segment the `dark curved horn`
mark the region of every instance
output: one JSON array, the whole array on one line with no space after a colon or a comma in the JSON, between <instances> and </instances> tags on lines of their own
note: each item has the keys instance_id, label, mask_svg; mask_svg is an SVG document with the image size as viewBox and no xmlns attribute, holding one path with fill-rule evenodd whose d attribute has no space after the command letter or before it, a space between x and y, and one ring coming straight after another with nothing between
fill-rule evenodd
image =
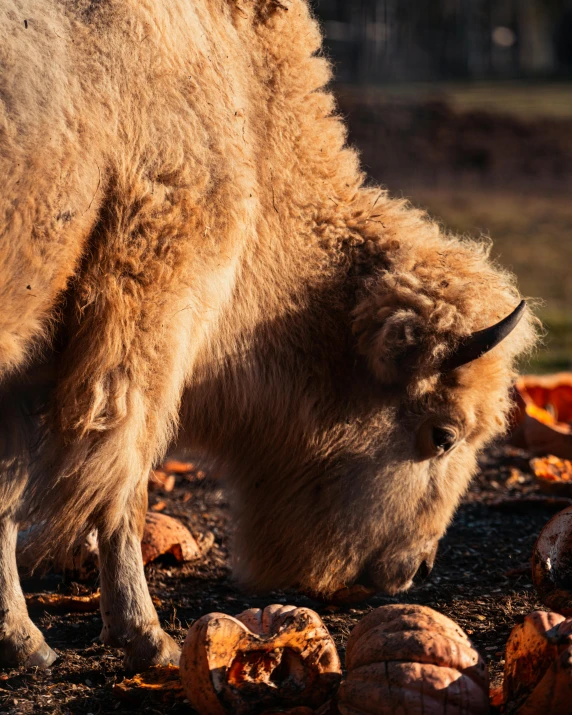
<instances>
[{"instance_id":1,"label":"dark curved horn","mask_svg":"<svg viewBox=\"0 0 572 715\"><path fill-rule=\"evenodd\" d=\"M457 350L444 361L441 367L441 371L445 372L449 372L459 367L472 362L491 350L496 346L512 332L519 322L523 314L526 307L526 301L523 300L511 314L493 326L476 332L471 335L459 346Z\"/></svg>"}]
</instances>

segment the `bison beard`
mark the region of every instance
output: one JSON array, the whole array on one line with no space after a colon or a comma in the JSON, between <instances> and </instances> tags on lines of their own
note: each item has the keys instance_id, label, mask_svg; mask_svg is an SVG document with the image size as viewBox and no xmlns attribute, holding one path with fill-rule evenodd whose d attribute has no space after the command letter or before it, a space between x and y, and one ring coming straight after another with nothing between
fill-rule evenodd
<instances>
[{"instance_id":1,"label":"bison beard","mask_svg":"<svg viewBox=\"0 0 572 715\"><path fill-rule=\"evenodd\" d=\"M236 509L236 574L246 585L257 588L294 585L326 595L361 578L390 593L408 587L419 569L430 569L437 544L470 478L479 448L504 429L514 358L534 343L534 319L526 309L502 341L481 332L509 316L521 299L509 275L491 263L483 246L443 234L423 213L365 183L326 85L331 70L319 52L321 38L304 0L200 0L36 1L32 17L25 16L21 0L4 0L0 12L0 373L3 382L0 403L0 661L48 665L55 657L28 616L18 580L14 553L17 524L35 521L41 550L66 547L92 526L99 529L103 641L125 648L128 668L178 660L178 648L161 629L145 584L139 541L146 505L146 475L176 436L180 447L204 450L224 466Z\"/></svg>"}]
</instances>

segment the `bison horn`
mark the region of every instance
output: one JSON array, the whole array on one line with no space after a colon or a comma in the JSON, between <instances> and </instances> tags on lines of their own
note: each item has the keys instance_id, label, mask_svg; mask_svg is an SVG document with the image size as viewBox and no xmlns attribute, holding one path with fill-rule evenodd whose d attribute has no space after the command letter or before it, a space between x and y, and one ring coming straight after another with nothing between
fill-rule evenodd
<instances>
[{"instance_id":1,"label":"bison horn","mask_svg":"<svg viewBox=\"0 0 572 715\"><path fill-rule=\"evenodd\" d=\"M441 369L444 372L449 372L457 368L473 361L477 359L494 348L512 332L519 322L526 307L526 301L523 300L513 312L498 323L488 328L476 332L472 334L464 341L460 345L455 352L448 357L442 364Z\"/></svg>"}]
</instances>

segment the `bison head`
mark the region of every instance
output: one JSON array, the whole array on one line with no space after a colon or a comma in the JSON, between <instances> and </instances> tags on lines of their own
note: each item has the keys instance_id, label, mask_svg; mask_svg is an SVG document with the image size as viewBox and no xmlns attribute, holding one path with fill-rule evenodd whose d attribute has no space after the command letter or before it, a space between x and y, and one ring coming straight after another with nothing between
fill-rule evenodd
<instances>
[{"instance_id":1,"label":"bison head","mask_svg":"<svg viewBox=\"0 0 572 715\"><path fill-rule=\"evenodd\" d=\"M237 511L236 570L243 582L255 588L295 586L325 595L359 581L391 594L409 588L416 575L423 576L431 570L438 545L474 472L479 449L505 429L514 358L533 342L534 319L505 274L457 243L450 248L448 261L427 267L421 260L406 271L385 268L359 283L350 310L339 307L335 318L314 300L298 324L293 318L286 329L267 325L257 347L243 363L243 371L226 378L221 389L235 396L222 422L218 406L211 417L227 442ZM467 278L467 255L479 264Z\"/></svg>"}]
</instances>

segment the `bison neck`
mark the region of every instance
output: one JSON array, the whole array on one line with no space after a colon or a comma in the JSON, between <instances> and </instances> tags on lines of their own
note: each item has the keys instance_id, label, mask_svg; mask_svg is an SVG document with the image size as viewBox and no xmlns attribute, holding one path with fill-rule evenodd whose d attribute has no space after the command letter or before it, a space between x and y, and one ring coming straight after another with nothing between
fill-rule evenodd
<instances>
[{"instance_id":1,"label":"bison neck","mask_svg":"<svg viewBox=\"0 0 572 715\"><path fill-rule=\"evenodd\" d=\"M235 300L229 307L210 337L196 364L183 401L183 442L189 447L200 450L231 464L251 460L255 451L289 444L291 449L315 433L323 416L316 411L315 403L343 388L343 375L352 369L350 353L351 339L347 286L333 278L328 287L300 284L297 291L286 295L276 289L271 297L266 291L271 286L259 276L257 280L252 276L242 282Z\"/></svg>"}]
</instances>

